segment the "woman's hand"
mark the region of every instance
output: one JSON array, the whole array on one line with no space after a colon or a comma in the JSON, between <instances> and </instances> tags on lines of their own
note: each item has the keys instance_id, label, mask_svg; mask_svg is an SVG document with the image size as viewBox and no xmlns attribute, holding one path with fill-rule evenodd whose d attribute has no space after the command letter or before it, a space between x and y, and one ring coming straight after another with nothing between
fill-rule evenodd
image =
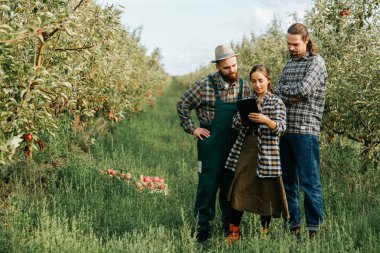
<instances>
[{"instance_id":1,"label":"woman's hand","mask_svg":"<svg viewBox=\"0 0 380 253\"><path fill-rule=\"evenodd\" d=\"M248 116L249 120L250 120L257 123L261 124L265 124L267 126L272 130L273 130L277 127L277 123L276 122L272 120L268 117L263 114L259 113L249 113Z\"/></svg>"},{"instance_id":2,"label":"woman's hand","mask_svg":"<svg viewBox=\"0 0 380 253\"><path fill-rule=\"evenodd\" d=\"M262 124L266 124L266 126L268 122L271 121L269 117L265 116L264 114L258 113L250 113L249 112L248 117L250 121Z\"/></svg>"}]
</instances>

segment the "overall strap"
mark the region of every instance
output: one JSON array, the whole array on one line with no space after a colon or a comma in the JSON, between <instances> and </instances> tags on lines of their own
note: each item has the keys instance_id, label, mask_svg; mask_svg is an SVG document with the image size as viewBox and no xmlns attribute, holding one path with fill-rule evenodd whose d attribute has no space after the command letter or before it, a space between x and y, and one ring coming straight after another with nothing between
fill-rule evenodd
<instances>
[{"instance_id":1,"label":"overall strap","mask_svg":"<svg viewBox=\"0 0 380 253\"><path fill-rule=\"evenodd\" d=\"M239 80L239 87L238 100L241 100L242 99L243 87L243 80L241 77Z\"/></svg>"},{"instance_id":2,"label":"overall strap","mask_svg":"<svg viewBox=\"0 0 380 253\"><path fill-rule=\"evenodd\" d=\"M210 76L209 74L208 78L211 83L213 87L216 100L216 101L220 101L221 100L220 97L220 92L214 79L211 74Z\"/></svg>"}]
</instances>

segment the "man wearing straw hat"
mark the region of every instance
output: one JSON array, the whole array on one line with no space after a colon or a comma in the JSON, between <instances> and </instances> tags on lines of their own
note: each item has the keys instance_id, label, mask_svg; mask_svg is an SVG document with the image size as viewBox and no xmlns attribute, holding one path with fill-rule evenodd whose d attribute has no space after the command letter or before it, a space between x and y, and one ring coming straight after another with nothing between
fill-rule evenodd
<instances>
[{"instance_id":1,"label":"man wearing straw hat","mask_svg":"<svg viewBox=\"0 0 380 253\"><path fill-rule=\"evenodd\" d=\"M227 170L223 169L230 150L237 136L236 130L232 129L232 117L236 114L237 110L236 102L237 100L250 95L250 87L248 83L239 77L238 72L237 55L230 46L226 44L215 47L215 60L212 61L217 68L216 72L198 80L183 94L177 104L177 111L183 128L186 132L195 136L197 140L198 160L198 174L199 178L198 183L195 206L195 214L198 220L197 239L200 242L206 241L209 237L210 229L210 222L215 216L215 205L217 192L219 188L219 202L222 213L223 223L223 229L228 230L230 208L230 204L227 200L227 194L230 180L232 180L232 175L226 175ZM194 108L201 126L196 127L190 113Z\"/></svg>"}]
</instances>

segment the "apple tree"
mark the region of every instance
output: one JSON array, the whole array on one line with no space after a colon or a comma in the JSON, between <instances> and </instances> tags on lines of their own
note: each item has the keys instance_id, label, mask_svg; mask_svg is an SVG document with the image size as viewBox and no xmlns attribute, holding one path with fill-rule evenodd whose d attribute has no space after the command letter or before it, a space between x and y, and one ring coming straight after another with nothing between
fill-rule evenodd
<instances>
[{"instance_id":1,"label":"apple tree","mask_svg":"<svg viewBox=\"0 0 380 253\"><path fill-rule=\"evenodd\" d=\"M274 85L283 68L285 63L289 57L289 54L286 48L285 37L280 24L279 20L274 19L271 23L267 31L260 35L251 34L250 37L243 38L242 42L235 45L235 50L240 53L239 60L239 73L247 80L249 80L249 72L254 65L263 64L267 66L271 71L272 78L272 82Z\"/></svg>"},{"instance_id":2,"label":"apple tree","mask_svg":"<svg viewBox=\"0 0 380 253\"><path fill-rule=\"evenodd\" d=\"M92 123L94 118L101 118L113 122L121 121L127 111L139 111L143 103L153 104L153 93L169 83L169 78L160 65L160 54L158 50L149 56L137 37L123 27L120 21L121 11L113 6L102 7L88 0L39 0L35 1L27 0L14 1L8 0L0 0L0 125L0 163L4 164L14 159L14 154L22 148L28 157L37 146L42 133L49 133L53 136L59 125L83 130ZM29 132L33 137L31 141L26 141L25 136Z\"/></svg>"},{"instance_id":3,"label":"apple tree","mask_svg":"<svg viewBox=\"0 0 380 253\"><path fill-rule=\"evenodd\" d=\"M371 161L380 161L380 104L378 100L380 93L380 42L379 38L380 30L380 3L376 0L355 1L329 0L317 0L315 5L306 15L306 24L311 28L313 36L319 47L318 51L326 61L329 77L329 83L324 120L324 130L330 137L339 136L359 142L362 147L362 153Z\"/></svg>"}]
</instances>

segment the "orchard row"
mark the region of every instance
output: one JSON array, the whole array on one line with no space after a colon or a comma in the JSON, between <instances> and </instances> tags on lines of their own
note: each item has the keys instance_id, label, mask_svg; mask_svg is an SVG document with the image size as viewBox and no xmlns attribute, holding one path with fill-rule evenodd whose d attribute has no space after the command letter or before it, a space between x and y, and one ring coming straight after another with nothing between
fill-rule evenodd
<instances>
[{"instance_id":1,"label":"orchard row","mask_svg":"<svg viewBox=\"0 0 380 253\"><path fill-rule=\"evenodd\" d=\"M71 130L83 132L102 121L119 122L130 112L140 112L144 105L154 106L154 94L163 90L170 81L170 77L163 71L160 62L160 53L158 49L148 56L145 48L139 43L138 31L127 31L120 22L121 11L113 6L102 7L90 1L44 1L21 0L19 1L0 1L0 83L1 87L0 100L0 164L5 164L33 154L31 153L46 146L44 136L54 136L58 129L67 128Z\"/></svg>"}]
</instances>

